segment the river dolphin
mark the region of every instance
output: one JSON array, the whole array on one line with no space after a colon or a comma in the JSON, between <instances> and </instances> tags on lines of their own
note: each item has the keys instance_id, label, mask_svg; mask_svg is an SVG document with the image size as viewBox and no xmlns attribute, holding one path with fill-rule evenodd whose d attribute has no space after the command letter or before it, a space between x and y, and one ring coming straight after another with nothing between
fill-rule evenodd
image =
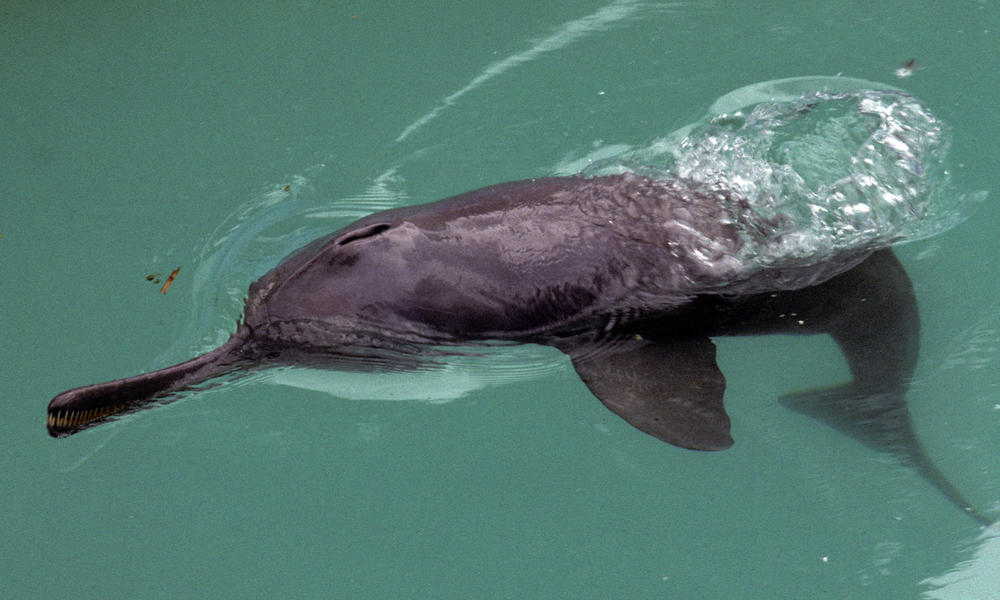
<instances>
[{"instance_id":1,"label":"river dolphin","mask_svg":"<svg viewBox=\"0 0 1000 600\"><path fill-rule=\"evenodd\" d=\"M223 374L264 366L298 364L343 369L410 368L447 355L448 349L496 341L550 345L565 353L588 388L609 409L640 430L678 447L716 451L731 446L730 422L723 405L725 379L716 363L715 336L773 334L830 334L842 351L854 380L834 389L787 397L786 403L910 464L956 504L984 523L991 520L975 511L926 456L913 432L904 398L919 352L919 318L910 280L890 249L875 247L852 248L809 263L750 268L735 258L748 241L745 231L767 236L766 225L747 223L745 202L733 191L675 179L661 180L630 173L591 177L555 177L499 184L432 203L375 213L298 250L250 286L243 316L231 338L217 349L186 362L150 373L62 392L49 403L47 425L51 436L66 436Z\"/></svg>"}]
</instances>

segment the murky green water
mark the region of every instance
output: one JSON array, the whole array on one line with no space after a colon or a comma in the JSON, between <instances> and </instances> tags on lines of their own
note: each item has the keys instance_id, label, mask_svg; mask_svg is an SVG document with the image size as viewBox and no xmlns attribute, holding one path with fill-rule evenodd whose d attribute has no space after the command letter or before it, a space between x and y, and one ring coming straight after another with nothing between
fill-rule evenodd
<instances>
[{"instance_id":1,"label":"murky green water","mask_svg":"<svg viewBox=\"0 0 1000 600\"><path fill-rule=\"evenodd\" d=\"M289 241L391 204L424 202L499 181L544 175L598 147L640 144L694 120L718 97L751 83L794 76L840 74L897 85L917 95L952 127L954 179L962 188L989 190L992 196L970 221L940 237L905 246L898 252L915 284L922 313L923 353L908 400L921 439L950 479L984 512L1000 515L1000 210L996 197L1000 8L991 2L812 5L808 3L618 2L481 4L186 3L138 8L114 3L8 3L0 9L0 309L3 413L0 572L4 596L144 597L541 598L901 598L987 599L1000 597L1000 539L996 528L981 529L920 478L888 458L777 404L783 393L839 382L847 373L828 338L726 338L718 343L736 445L714 455L676 450L636 431L601 406L556 352L534 355L531 377L501 371L485 382L410 380L395 386L424 389L431 400L468 385L470 392L450 402L349 400L365 391L330 393L262 382L223 387L60 441L44 434L44 405L60 390L175 363L217 342L236 320L244 287L283 255ZM145 276L182 268L166 295ZM912 57L919 67L906 79L892 73Z\"/></svg>"}]
</instances>

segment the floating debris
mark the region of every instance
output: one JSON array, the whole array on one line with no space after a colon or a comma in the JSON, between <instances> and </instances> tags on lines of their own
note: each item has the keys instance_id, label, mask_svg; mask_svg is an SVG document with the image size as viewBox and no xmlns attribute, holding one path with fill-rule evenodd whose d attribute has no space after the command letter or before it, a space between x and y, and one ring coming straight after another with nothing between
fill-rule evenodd
<instances>
[{"instance_id":1,"label":"floating debris","mask_svg":"<svg viewBox=\"0 0 1000 600\"><path fill-rule=\"evenodd\" d=\"M911 58L905 62L902 66L898 68L894 71L894 75L900 78L906 78L912 76L914 72L920 68L920 64L915 59Z\"/></svg>"},{"instance_id":2,"label":"floating debris","mask_svg":"<svg viewBox=\"0 0 1000 600\"><path fill-rule=\"evenodd\" d=\"M182 267L178 267L172 271L164 283L160 290L160 294L165 294L168 289L172 284L175 279L181 268Z\"/></svg>"}]
</instances>

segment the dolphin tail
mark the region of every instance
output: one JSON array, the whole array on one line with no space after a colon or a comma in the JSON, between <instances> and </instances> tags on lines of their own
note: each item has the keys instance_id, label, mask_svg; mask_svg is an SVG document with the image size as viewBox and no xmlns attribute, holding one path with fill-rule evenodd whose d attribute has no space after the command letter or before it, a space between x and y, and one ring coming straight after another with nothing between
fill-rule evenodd
<instances>
[{"instance_id":1,"label":"dolphin tail","mask_svg":"<svg viewBox=\"0 0 1000 600\"><path fill-rule=\"evenodd\" d=\"M155 400L218 376L247 368L254 360L246 350L248 331L240 326L230 339L217 349L182 363L155 371L127 378L72 389L56 395L48 405L47 418L47 430L52 437L65 437L106 421L113 417L132 412Z\"/></svg>"},{"instance_id":2,"label":"dolphin tail","mask_svg":"<svg viewBox=\"0 0 1000 600\"><path fill-rule=\"evenodd\" d=\"M938 490L951 502L979 523L989 526L995 523L994 519L980 512L944 474L926 451L916 434L901 390L867 390L853 382L827 388L794 393L780 397L782 404L791 409L814 418L877 451L889 453L901 463L913 469Z\"/></svg>"}]
</instances>

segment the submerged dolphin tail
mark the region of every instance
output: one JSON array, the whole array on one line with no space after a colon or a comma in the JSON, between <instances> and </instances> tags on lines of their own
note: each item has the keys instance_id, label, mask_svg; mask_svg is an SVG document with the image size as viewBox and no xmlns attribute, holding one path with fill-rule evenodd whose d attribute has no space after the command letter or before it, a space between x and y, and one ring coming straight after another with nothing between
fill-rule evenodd
<instances>
[{"instance_id":1,"label":"submerged dolphin tail","mask_svg":"<svg viewBox=\"0 0 1000 600\"><path fill-rule=\"evenodd\" d=\"M253 359L245 353L246 330L241 327L229 340L217 349L182 363L155 371L127 378L72 389L56 395L49 404L47 414L47 430L52 437L65 437L103 422L113 416L134 411L154 400L215 377L246 368Z\"/></svg>"},{"instance_id":2,"label":"submerged dolphin tail","mask_svg":"<svg viewBox=\"0 0 1000 600\"><path fill-rule=\"evenodd\" d=\"M923 447L915 431L901 391L897 390L872 394L851 383L824 389L800 392L784 396L780 399L786 407L814 418L827 425L844 433L876 451L887 452L926 480L952 503L976 521L987 526L995 524L997 520L980 511L944 474Z\"/></svg>"}]
</instances>

